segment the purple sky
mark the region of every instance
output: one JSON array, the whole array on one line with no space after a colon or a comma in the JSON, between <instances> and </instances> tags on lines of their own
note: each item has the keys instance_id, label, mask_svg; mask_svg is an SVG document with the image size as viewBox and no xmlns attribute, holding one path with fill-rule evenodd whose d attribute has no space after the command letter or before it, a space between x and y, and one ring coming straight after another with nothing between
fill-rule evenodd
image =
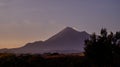
<instances>
[{"instance_id":1,"label":"purple sky","mask_svg":"<svg viewBox=\"0 0 120 67\"><path fill-rule=\"evenodd\" d=\"M73 27L80 31L86 30L88 33L99 32L101 28L107 28L109 32L110 31L114 31L112 32L119 31L120 29L120 0L0 0L0 48L10 48L22 46L26 43L38 40L45 40L61 30L67 26Z\"/></svg>"}]
</instances>

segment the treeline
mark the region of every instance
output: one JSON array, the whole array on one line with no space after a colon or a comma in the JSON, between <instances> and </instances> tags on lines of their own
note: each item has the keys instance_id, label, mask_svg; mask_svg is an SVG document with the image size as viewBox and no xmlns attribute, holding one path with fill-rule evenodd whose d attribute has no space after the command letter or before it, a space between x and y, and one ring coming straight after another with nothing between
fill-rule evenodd
<instances>
[{"instance_id":1,"label":"treeline","mask_svg":"<svg viewBox=\"0 0 120 67\"><path fill-rule=\"evenodd\" d=\"M100 66L104 64L102 63L99 64L101 65L96 65L96 63L97 62L93 61L93 59L89 59L88 57L84 56L74 55L76 56L72 55L64 55L56 54L58 55L53 54L49 55L41 55L35 54L37 55L23 54L19 55L7 53L1 53L0 56L0 67L120 67L120 58L118 55L119 59L114 59L114 64L111 66ZM100 58L102 60L103 60L104 63L104 59Z\"/></svg>"},{"instance_id":2,"label":"treeline","mask_svg":"<svg viewBox=\"0 0 120 67\"><path fill-rule=\"evenodd\" d=\"M7 53L1 53L0 56L0 67L90 67L90 63L88 62L84 56L79 56L75 55L77 56L74 56L70 55L72 56L68 55L62 55L56 54L58 55L54 54L45 56L43 55L39 55L35 54L37 55L24 54L18 55Z\"/></svg>"},{"instance_id":3,"label":"treeline","mask_svg":"<svg viewBox=\"0 0 120 67\"><path fill-rule=\"evenodd\" d=\"M100 35L96 35L94 32L91 36L89 40L88 38L85 42L85 56L90 60L95 63L93 64L96 65L99 67L120 67L120 32L113 33L113 32L108 33L106 29L101 29Z\"/></svg>"}]
</instances>

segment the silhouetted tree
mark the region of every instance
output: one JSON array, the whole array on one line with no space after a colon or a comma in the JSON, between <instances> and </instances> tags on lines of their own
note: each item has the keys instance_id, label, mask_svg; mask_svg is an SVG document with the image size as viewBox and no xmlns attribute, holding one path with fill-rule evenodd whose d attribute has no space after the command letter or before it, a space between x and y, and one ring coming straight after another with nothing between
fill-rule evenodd
<instances>
[{"instance_id":1,"label":"silhouetted tree","mask_svg":"<svg viewBox=\"0 0 120 67\"><path fill-rule=\"evenodd\" d=\"M114 61L113 62L114 58L115 55L120 56L120 32L116 32L116 34L113 34L112 32L109 34L108 34L106 29L101 29L100 35L96 35L95 33L91 35L90 39L86 40L85 41L85 56L87 57L97 64L98 66L103 67L103 66L110 67L112 66ZM115 61L116 63L116 60Z\"/></svg>"}]
</instances>

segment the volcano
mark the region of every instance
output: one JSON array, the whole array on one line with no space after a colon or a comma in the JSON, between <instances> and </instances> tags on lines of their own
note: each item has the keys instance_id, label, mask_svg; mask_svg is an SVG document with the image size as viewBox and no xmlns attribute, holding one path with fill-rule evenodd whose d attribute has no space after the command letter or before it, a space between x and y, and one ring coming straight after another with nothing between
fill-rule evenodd
<instances>
[{"instance_id":1,"label":"volcano","mask_svg":"<svg viewBox=\"0 0 120 67\"><path fill-rule=\"evenodd\" d=\"M84 40L88 39L90 36L87 32L83 31L80 32L76 30L71 27L67 27L61 31L48 39L45 41L36 41L32 43L28 43L24 46L19 48L9 49L1 49L0 52L4 52L5 50L5 52L16 53L33 53L31 54L36 53L50 53L48 52L53 53L55 52L60 53L74 53L83 52L84 50Z\"/></svg>"}]
</instances>

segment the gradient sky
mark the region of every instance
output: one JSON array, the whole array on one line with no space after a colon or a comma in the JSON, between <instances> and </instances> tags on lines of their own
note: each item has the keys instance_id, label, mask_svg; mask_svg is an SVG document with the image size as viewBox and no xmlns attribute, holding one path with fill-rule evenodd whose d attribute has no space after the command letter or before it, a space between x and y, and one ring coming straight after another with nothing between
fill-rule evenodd
<instances>
[{"instance_id":1,"label":"gradient sky","mask_svg":"<svg viewBox=\"0 0 120 67\"><path fill-rule=\"evenodd\" d=\"M96 32L99 32L101 28L106 28L110 31L116 32L114 31L120 31L120 0L0 0L0 48L10 48L19 47L25 45L25 43L41 40L45 40L61 30L67 26L73 27L80 31L86 30L88 33Z\"/></svg>"}]
</instances>

